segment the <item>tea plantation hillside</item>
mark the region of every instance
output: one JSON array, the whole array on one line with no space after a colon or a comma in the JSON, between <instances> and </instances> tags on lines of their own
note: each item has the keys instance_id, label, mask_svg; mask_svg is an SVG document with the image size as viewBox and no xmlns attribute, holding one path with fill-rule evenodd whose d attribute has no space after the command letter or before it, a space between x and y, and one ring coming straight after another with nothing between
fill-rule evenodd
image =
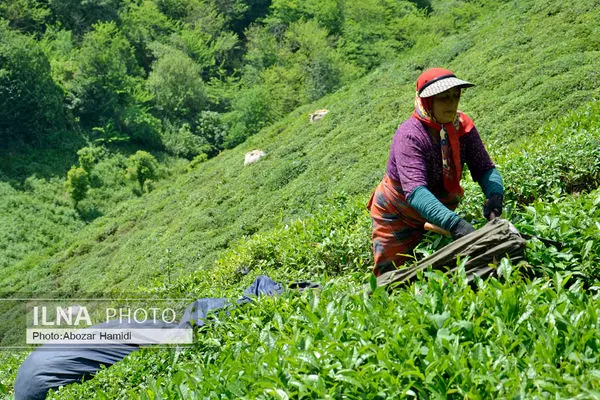
<instances>
[{"instance_id":1,"label":"tea plantation hillside","mask_svg":"<svg viewBox=\"0 0 600 400\"><path fill-rule=\"evenodd\" d=\"M30 205L15 193L15 201L7 203L7 210L24 202L23 212L13 215L5 210L4 217L10 229L18 228L24 241L31 236L48 238L53 231L56 237L39 250L7 269L0 282L2 290L74 291L118 290L167 280L212 266L216 255L234 242L293 219L310 215L327 199L358 195L366 198L382 175L390 139L395 128L411 111L414 81L423 67L444 65L478 84L477 88L465 92L461 106L476 122L500 168L516 154L531 150L523 147L545 121L556 119L598 96L598 27L591 22L600 12L593 2L556 3L531 1L505 4L488 14L484 13L450 36L427 34L394 64L388 64L353 85L310 105L301 107L234 150L226 151L186 173L183 166L171 168L172 177L158 183L154 191L137 198L127 194L128 188L115 181L122 158L109 158L98 166L107 173L108 186L114 189L116 203L108 202L105 216L84 227L73 216L54 189L49 193L39 190L45 197L54 198L58 206ZM243 153L259 147L268 153L267 158L253 166L243 168ZM307 114L317 108L326 108L331 111L319 124L309 124ZM55 221L53 225L28 222L33 209L39 209L42 222ZM593 185L583 171L576 170L572 178ZM524 190L522 174L518 182L507 180L517 190ZM45 183L32 180L31 192ZM524 193L527 201L537 198L537 193ZM560 29L560 43L553 39ZM532 168L541 168L541 163L533 163Z\"/></svg>"},{"instance_id":2,"label":"tea plantation hillside","mask_svg":"<svg viewBox=\"0 0 600 400\"><path fill-rule=\"evenodd\" d=\"M600 362L597 356L600 343L600 299L598 267L600 260L600 195L599 182L600 138L600 103L594 103L540 128L538 137L504 163L515 188L509 217L521 231L564 242L565 247L560 250L532 239L526 249L527 262L515 266L505 259L498 266L500 277L469 285L463 272L449 278L438 272L425 272L416 284L390 295L381 289L368 297L364 286L369 280L369 220L364 208L364 196L337 198L319 208L314 214L260 233L227 249L213 266L148 289L150 293L236 297L258 274L266 274L283 283L307 278L322 284L324 289L301 293L290 291L277 298L265 298L214 316L209 325L198 332L194 346L181 350L146 349L99 373L91 382L64 388L50 398L295 398L428 398L432 397L469 398L523 397L596 398L600 392ZM427 255L447 242L432 234L416 252ZM548 186L524 184L543 170L549 174ZM573 154L588 168L570 168ZM24 355L16 355L9 362L15 369ZM477 215L478 209L465 208L467 215ZM520 203L531 196L537 200ZM532 170L531 159L539 164ZM472 182L467 190L476 191Z\"/></svg>"},{"instance_id":3,"label":"tea plantation hillside","mask_svg":"<svg viewBox=\"0 0 600 400\"><path fill-rule=\"evenodd\" d=\"M600 398L600 188L600 76L600 7L593 1L528 0L472 9L468 19L453 15L450 2L432 3L451 11L430 16L429 22L438 24L438 30L423 30L410 49L349 86L295 110L236 147L206 161L190 164L167 157L164 175L153 190L136 197L115 182L117 202L100 217L84 222L51 194L42 207L10 187L4 188L20 211L11 219L8 205L2 213L3 221L24 230L26 210L40 211L43 219L63 230L52 242L36 225L28 228L40 238L32 252L7 245L0 250L29 255L4 267L0 287L4 293L146 292L161 296L236 297L260 273L282 282L310 279L323 285L322 291L288 292L276 298L264 298L214 317L189 349L142 349L84 384L67 386L49 397L60 399L101 398L276 398ZM520 231L563 242L561 250L532 239L527 245L527 262L515 265L503 259L498 268L501 278L468 285L463 274L450 277L428 271L411 287L391 294L378 290L370 297L363 291L371 269L370 222L365 203L384 172L390 141L396 126L411 113L416 76L429 66L444 66L478 85L464 92L460 108L473 118L506 183L506 214ZM482 226L480 188L465 177L466 195L458 214ZM25 353L1 354L0 391L10 395L14 378ZM419 257L441 248L449 241L431 233L415 253ZM262 148L268 155L254 165L243 166L245 152ZM307 114L323 107L330 111L322 120L311 125ZM119 158L104 158L102 168L119 170ZM31 179L31 193L49 183Z\"/></svg>"}]
</instances>

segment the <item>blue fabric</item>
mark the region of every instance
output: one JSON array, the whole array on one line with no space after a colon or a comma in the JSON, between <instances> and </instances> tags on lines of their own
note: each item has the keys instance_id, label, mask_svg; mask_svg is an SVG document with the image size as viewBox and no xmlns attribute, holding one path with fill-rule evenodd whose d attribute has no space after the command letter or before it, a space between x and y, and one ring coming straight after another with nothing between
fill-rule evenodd
<instances>
[{"instance_id":1,"label":"blue fabric","mask_svg":"<svg viewBox=\"0 0 600 400\"><path fill-rule=\"evenodd\" d=\"M179 327L183 328L192 326L201 327L205 325L208 314L217 310L225 309L232 305L226 298L202 298L188 305L180 322ZM283 292L283 286L266 276L262 275L257 277L253 283L244 291L243 297L239 299L237 303L241 305L252 301L253 297L257 297L261 295L265 295L269 296L278 295Z\"/></svg>"},{"instance_id":2,"label":"blue fabric","mask_svg":"<svg viewBox=\"0 0 600 400\"><path fill-rule=\"evenodd\" d=\"M223 309L231 305L231 304L226 298L202 298L188 305L180 322L179 327L183 328L196 327L201 327L205 325L207 316L211 312Z\"/></svg>"},{"instance_id":3,"label":"blue fabric","mask_svg":"<svg viewBox=\"0 0 600 400\"><path fill-rule=\"evenodd\" d=\"M20 367L14 384L15 400L44 400L49 390L75 382L80 382L84 379L89 379L103 366L108 367L121 360L132 352L139 349L138 345L118 344L116 345L96 345L92 347L84 345L73 345L69 346L59 345L44 345L39 347L26 358ZM121 323L115 320L110 322L96 325L92 328L164 328L166 324L142 323Z\"/></svg>"},{"instance_id":4,"label":"blue fabric","mask_svg":"<svg viewBox=\"0 0 600 400\"><path fill-rule=\"evenodd\" d=\"M252 297L257 297L261 295L273 296L281 294L284 290L282 285L279 283L274 281L266 276L262 275L257 277L253 283L244 291L244 295L242 299L238 303L242 302L246 303L247 302L252 301Z\"/></svg>"},{"instance_id":5,"label":"blue fabric","mask_svg":"<svg viewBox=\"0 0 600 400\"><path fill-rule=\"evenodd\" d=\"M69 346L49 345L44 345L33 351L21 365L18 372L14 387L15 391L15 400L45 400L48 391L75 382L80 382L84 379L89 380L102 366L109 367L141 347L135 345L117 344L119 345L96 345L92 347L88 345L73 345ZM206 325L206 319L210 313L228 308L231 304L226 298L202 298L188 305L184 314L179 323L169 324L165 323L157 324L151 321L143 323L120 323L116 321L95 325L91 328L183 328L193 326L200 327ZM256 297L262 295L273 296L283 292L282 285L265 276L259 276L246 290L243 297L237 303L244 304L250 302Z\"/></svg>"},{"instance_id":6,"label":"blue fabric","mask_svg":"<svg viewBox=\"0 0 600 400\"><path fill-rule=\"evenodd\" d=\"M411 192L407 199L408 204L420 213L427 221L444 229L449 231L459 222L460 218L458 215L449 209L442 203L424 186L419 186Z\"/></svg>"}]
</instances>

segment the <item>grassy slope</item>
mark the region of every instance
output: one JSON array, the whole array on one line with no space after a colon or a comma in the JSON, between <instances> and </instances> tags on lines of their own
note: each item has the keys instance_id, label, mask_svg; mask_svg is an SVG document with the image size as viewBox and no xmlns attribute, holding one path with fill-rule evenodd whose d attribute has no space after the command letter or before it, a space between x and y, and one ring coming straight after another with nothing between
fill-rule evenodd
<instances>
[{"instance_id":1,"label":"grassy slope","mask_svg":"<svg viewBox=\"0 0 600 400\"><path fill-rule=\"evenodd\" d=\"M396 64L383 67L351 87L295 112L233 151L229 151L143 197L128 201L87 227L67 249L42 260L21 262L3 281L3 287L44 290L59 288L110 289L115 285L125 288L140 284L151 287L153 278L165 281L163 267L170 262L182 273L183 288L201 295L224 290L211 287L201 269L211 269L216 253L254 231L267 232L274 227L315 211L319 216L307 230L325 230L310 238L324 244L335 218L321 223L323 216L335 214L335 204L344 204L343 221L362 217L358 232L368 232L368 220L360 205L381 177L392 130L411 110L413 80L422 66L445 65L481 86L466 93L462 108L473 117L501 166L526 150L535 152L539 142L518 138L534 135L543 122L598 95L593 75L598 68L598 28L593 22L600 12L588 3L537 2L504 5L495 13L475 21L468 32L448 38L429 37ZM103 373L88 385L67 389L65 398L105 390L114 395L133 390L143 375L157 376L181 369L189 374L213 374L212 387L217 389L234 378L213 369L221 364L234 371L239 365L228 364L231 359L257 353L259 338L245 338L250 353L231 353L239 336L225 334L228 328L241 336L242 330L230 325L211 333L210 339L225 343L223 351L204 342L190 356L191 362L176 362L169 353L148 351ZM260 271L272 272L285 280L291 269L284 256L279 262L285 268L273 271L273 265L261 265L244 279L232 279L235 269L230 266L223 271L211 270L213 276L226 275L222 283L237 283L225 291L231 294ZM533 310L543 316L545 296L556 296L553 290L519 282L517 289L530 296ZM370 259L360 238L354 238L362 250L340 270L358 272L354 279L361 281ZM518 386L517 379L530 379L515 359L506 358L513 373L507 393L526 392L540 385ZM509 285L483 290L481 296L496 294L498 302L483 305L483 310L496 310L518 330L510 316L498 308L503 296L511 297ZM246 169L242 165L244 151L259 147L269 152L268 158ZM245 265L243 241L226 254L218 266L231 261L234 267ZM598 301L578 291L567 302L577 304L564 313L575 313ZM316 330L292 327L305 336L320 335L319 347L328 347L328 322ZM329 108L330 114L317 125L308 124L306 114L315 108ZM353 325L363 313L381 312L381 306L357 299L358 307L372 307L348 318L346 324ZM270 378L274 372L257 369L242 386L246 396L253 380ZM285 347L286 341L276 342L264 355L248 362L268 361ZM295 308L283 312L283 318L306 318L305 299ZM319 319L329 320L324 313L349 313L347 303L320 309ZM580 382L595 378L594 368L578 376L563 394L572 393ZM552 235L552 227L530 214L522 219ZM276 230L274 236L291 242L287 251L303 244ZM356 286L336 280L329 291L339 292ZM405 325L391 313L380 322L392 326ZM478 337L483 351L489 348L493 333ZM268 323L272 314L257 307L251 310ZM258 235L247 251L265 251ZM392 309L407 301L404 294L390 300ZM333 209L319 210L318 206L326 198L332 199ZM156 360L164 362L169 371L150 367ZM310 377L304 364L289 368ZM248 255L248 260L264 260L269 253ZM199 390L189 378L182 378L184 387ZM592 320L582 322L582 331L589 332ZM466 287L455 298L473 296ZM593 204L597 191L583 197ZM358 196L358 201L344 202L344 196ZM167 394L175 393L170 383L158 382L167 386ZM331 266L339 258L331 257L323 266ZM582 345L575 336L571 345L579 349ZM427 385L416 393L435 392ZM546 324L536 334L553 331ZM491 354L507 357L505 348ZM307 276L316 272L309 267L301 271ZM500 144L517 139L508 149ZM30 271L27 283L22 278L23 271ZM434 345L426 335L422 345ZM166 248L171 249L171 260L165 258ZM349 244L341 242L336 250L342 250ZM430 285L424 289L426 294L436 289ZM435 309L431 314L443 314L444 309ZM598 121L596 106L591 120ZM544 192L546 200L552 199L551 192ZM192 278L186 277L192 269L197 271ZM528 340L519 346L526 352ZM248 328L243 317L239 327ZM199 361L203 353L212 358ZM134 374L131 386L124 384ZM586 116L585 110L572 119ZM260 384L254 393L263 393ZM552 39L562 34L560 43ZM543 170L534 168L532 172L541 174ZM364 332L374 327L366 323ZM299 356L292 351L290 360ZM526 310L516 308L515 315ZM350 343L360 342L358 335ZM556 130L549 137L558 138ZM593 216L598 211L586 209ZM327 381L325 387L337 386ZM414 385L410 379L402 384Z\"/></svg>"},{"instance_id":2,"label":"grassy slope","mask_svg":"<svg viewBox=\"0 0 600 400\"><path fill-rule=\"evenodd\" d=\"M73 136L70 142L56 142L53 148L35 149L17 146L0 149L0 225L4 228L0 232L0 271L11 271L15 265L24 261L28 265L35 265L53 254L65 248L65 243L71 243L87 224L112 209L115 205L136 197L132 190L132 184L127 181L124 173L127 163L127 157L136 152L137 148L121 146L116 152L113 148L109 156L103 157L94 168L91 174L91 187L76 211L65 189L65 176L70 167L77 164L77 150L87 144L79 138ZM157 152L156 156L162 163L160 174L164 176L170 175L170 171L186 161ZM10 286L0 289L9 291L14 289Z\"/></svg>"}]
</instances>

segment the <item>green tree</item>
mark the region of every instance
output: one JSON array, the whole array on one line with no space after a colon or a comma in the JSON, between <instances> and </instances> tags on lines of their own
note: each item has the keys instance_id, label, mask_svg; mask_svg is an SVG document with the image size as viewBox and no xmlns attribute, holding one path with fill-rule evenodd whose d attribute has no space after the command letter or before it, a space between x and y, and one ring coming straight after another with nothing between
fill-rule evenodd
<instances>
[{"instance_id":1,"label":"green tree","mask_svg":"<svg viewBox=\"0 0 600 400\"><path fill-rule=\"evenodd\" d=\"M180 31L179 37L173 41L175 46L186 52L201 68L203 79L208 80L212 77L217 77L232 73L239 63L237 52L238 52L239 42L238 38L234 33L227 31L220 32L212 35L204 32L201 28L186 28Z\"/></svg>"},{"instance_id":2,"label":"green tree","mask_svg":"<svg viewBox=\"0 0 600 400\"><path fill-rule=\"evenodd\" d=\"M291 23L285 36L287 51L283 57L288 69L297 68L303 77L298 82L298 91L302 102L315 100L339 87L342 81L343 62L336 50L330 43L327 30L321 27L316 20L310 20ZM289 108L286 112L292 111Z\"/></svg>"},{"instance_id":3,"label":"green tree","mask_svg":"<svg viewBox=\"0 0 600 400\"><path fill-rule=\"evenodd\" d=\"M72 32L52 26L49 26L43 36L39 43L43 48L48 57L50 63L52 79L65 91L68 86L68 82L72 79L75 73L76 67L73 59L77 57L74 50L75 46L73 38Z\"/></svg>"},{"instance_id":4,"label":"green tree","mask_svg":"<svg viewBox=\"0 0 600 400\"><path fill-rule=\"evenodd\" d=\"M129 157L128 164L127 175L129 179L137 181L141 190L143 190L145 182L150 179L154 180L157 178L158 164L155 158L149 152L138 150L135 154Z\"/></svg>"},{"instance_id":5,"label":"green tree","mask_svg":"<svg viewBox=\"0 0 600 400\"><path fill-rule=\"evenodd\" d=\"M422 9L426 12L428 13L432 11L433 9L432 10L431 0L409 0L413 3L420 9Z\"/></svg>"},{"instance_id":6,"label":"green tree","mask_svg":"<svg viewBox=\"0 0 600 400\"><path fill-rule=\"evenodd\" d=\"M10 29L6 21L0 21L0 137L2 141L20 140L38 143L43 143L45 135L65 127L67 122L63 106L64 96L59 86L52 80L49 61L42 49L32 38L20 34Z\"/></svg>"},{"instance_id":7,"label":"green tree","mask_svg":"<svg viewBox=\"0 0 600 400\"><path fill-rule=\"evenodd\" d=\"M76 71L72 80L67 83L70 105L80 120L83 127L88 129L109 124L122 129L121 113L133 100L132 95L135 89L141 82L141 70L137 64L132 46L119 30L114 22L96 24L93 30L85 35L81 46L77 54Z\"/></svg>"},{"instance_id":8,"label":"green tree","mask_svg":"<svg viewBox=\"0 0 600 400\"><path fill-rule=\"evenodd\" d=\"M323 53L322 53L312 58L306 68L306 73L305 84L308 98L311 101L317 100L326 94L332 92L341 85L341 71L337 64L335 59Z\"/></svg>"},{"instance_id":9,"label":"green tree","mask_svg":"<svg viewBox=\"0 0 600 400\"><path fill-rule=\"evenodd\" d=\"M270 7L271 11L270 15L266 18L267 24L274 27L278 25L288 26L295 22L313 20L316 22L330 34L336 35L340 33L342 29L344 0L273 0Z\"/></svg>"},{"instance_id":10,"label":"green tree","mask_svg":"<svg viewBox=\"0 0 600 400\"><path fill-rule=\"evenodd\" d=\"M254 22L265 17L268 13L271 0L213 0L216 6L222 14L224 14L228 22L229 28L239 36L244 38L244 30Z\"/></svg>"},{"instance_id":11,"label":"green tree","mask_svg":"<svg viewBox=\"0 0 600 400\"><path fill-rule=\"evenodd\" d=\"M63 27L74 32L78 37L92 29L93 25L102 22L106 22L118 19L118 11L124 1L122 0L46 0L52 12L52 16L54 21Z\"/></svg>"},{"instance_id":12,"label":"green tree","mask_svg":"<svg viewBox=\"0 0 600 400\"><path fill-rule=\"evenodd\" d=\"M274 35L270 32L268 27L260 25L251 25L246 32L246 53L244 57L243 77L246 84L253 85L261 82L260 74L266 69L277 63L279 58L280 45Z\"/></svg>"},{"instance_id":13,"label":"green tree","mask_svg":"<svg viewBox=\"0 0 600 400\"><path fill-rule=\"evenodd\" d=\"M194 4L199 2L195 0L153 0L157 6L161 13L165 14L165 15L174 20L180 20L186 17Z\"/></svg>"},{"instance_id":14,"label":"green tree","mask_svg":"<svg viewBox=\"0 0 600 400\"><path fill-rule=\"evenodd\" d=\"M225 147L233 147L304 102L316 99L338 88L345 78L346 65L332 44L327 30L321 26L315 19L291 22L280 42L268 34L269 27L252 26L247 32L249 42L243 81L245 85L236 95L232 102L232 112L226 116L231 128L225 140Z\"/></svg>"},{"instance_id":15,"label":"green tree","mask_svg":"<svg viewBox=\"0 0 600 400\"><path fill-rule=\"evenodd\" d=\"M189 55L202 68L203 78L206 82L213 76L221 76L232 73L238 68L241 61L241 50L237 33L229 30L227 16L223 15L212 1L190 1L186 16L180 20L181 26L177 33L170 37L169 44Z\"/></svg>"},{"instance_id":16,"label":"green tree","mask_svg":"<svg viewBox=\"0 0 600 400\"><path fill-rule=\"evenodd\" d=\"M151 65L154 61L155 57L151 49L151 43L155 41L166 41L168 36L175 32L177 28L177 22L170 19L160 11L157 5L152 0L144 0L139 3L130 3L126 9L120 14L121 24L121 30L128 39L134 48L135 55L139 65L143 67L148 74L151 69Z\"/></svg>"},{"instance_id":17,"label":"green tree","mask_svg":"<svg viewBox=\"0 0 600 400\"><path fill-rule=\"evenodd\" d=\"M46 20L50 13L50 9L42 1L42 5L38 0L12 0L0 2L0 17L8 20L11 27L22 32L33 33L40 33L44 32Z\"/></svg>"},{"instance_id":18,"label":"green tree","mask_svg":"<svg viewBox=\"0 0 600 400\"><path fill-rule=\"evenodd\" d=\"M150 112L150 107L145 105L145 99L139 100L140 96L134 95L134 102L125 107L120 115L121 121L121 127L127 134L131 142L149 149L154 149L159 150L163 149L161 137L162 121L155 116Z\"/></svg>"},{"instance_id":19,"label":"green tree","mask_svg":"<svg viewBox=\"0 0 600 400\"><path fill-rule=\"evenodd\" d=\"M188 55L179 50L162 46L159 52L159 59L152 65L152 70L145 85L153 96L153 103L156 114L162 118L166 118L174 122L191 122L206 107L207 101L204 83L201 77L201 68Z\"/></svg>"},{"instance_id":20,"label":"green tree","mask_svg":"<svg viewBox=\"0 0 600 400\"><path fill-rule=\"evenodd\" d=\"M72 166L67 175L67 179L65 184L66 190L69 196L73 201L76 208L80 201L86 197L89 186L89 175L83 168L79 167Z\"/></svg>"}]
</instances>

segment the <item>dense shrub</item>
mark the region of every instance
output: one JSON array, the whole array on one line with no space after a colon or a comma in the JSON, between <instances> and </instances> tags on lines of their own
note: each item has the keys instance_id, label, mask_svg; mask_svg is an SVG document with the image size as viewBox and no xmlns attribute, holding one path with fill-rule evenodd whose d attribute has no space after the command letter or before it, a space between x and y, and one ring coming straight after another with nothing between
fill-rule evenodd
<instances>
[{"instance_id":1,"label":"dense shrub","mask_svg":"<svg viewBox=\"0 0 600 400\"><path fill-rule=\"evenodd\" d=\"M513 219L522 232L553 240L563 244L563 248L555 248L535 239L529 241L527 254L529 263L535 267L537 273L551 275L557 271L563 274L571 274L589 285L596 284L600 279L600 272L597 267L600 262L600 228L597 223L600 218L600 190L595 190L588 193L584 193L577 196L564 198L558 203L546 203L538 200L515 215Z\"/></svg>"},{"instance_id":2,"label":"dense shrub","mask_svg":"<svg viewBox=\"0 0 600 400\"><path fill-rule=\"evenodd\" d=\"M92 170L95 164L103 157L105 153L105 149L103 147L93 146L87 146L77 151L79 166L85 170L89 174Z\"/></svg>"},{"instance_id":3,"label":"dense shrub","mask_svg":"<svg viewBox=\"0 0 600 400\"><path fill-rule=\"evenodd\" d=\"M185 123L178 127L171 124L167 123L161 135L162 142L166 150L173 155L190 159L200 154L205 154L211 151L213 147L202 137L194 134L189 124Z\"/></svg>"},{"instance_id":4,"label":"dense shrub","mask_svg":"<svg viewBox=\"0 0 600 400\"><path fill-rule=\"evenodd\" d=\"M227 127L223 121L219 113L208 111L204 111L200 113L195 125L194 133L201 138L212 147L205 152L210 157L215 156L223 147L224 138L227 134Z\"/></svg>"},{"instance_id":5,"label":"dense shrub","mask_svg":"<svg viewBox=\"0 0 600 400\"><path fill-rule=\"evenodd\" d=\"M84 168L78 167L73 166L67 173L67 179L65 185L68 195L72 200L76 208L79 203L82 200L86 197L89 186L89 175Z\"/></svg>"},{"instance_id":6,"label":"dense shrub","mask_svg":"<svg viewBox=\"0 0 600 400\"><path fill-rule=\"evenodd\" d=\"M192 161L188 164L187 168L187 172L191 172L201 164L208 160L208 156L204 153L203 153L194 157Z\"/></svg>"},{"instance_id":7,"label":"dense shrub","mask_svg":"<svg viewBox=\"0 0 600 400\"><path fill-rule=\"evenodd\" d=\"M600 186L600 102L593 102L587 106L545 125L535 136L519 144L519 152L503 155L504 163L503 168L509 197L521 204L528 204L537 199L545 201L561 199L565 196L590 191Z\"/></svg>"},{"instance_id":8,"label":"dense shrub","mask_svg":"<svg viewBox=\"0 0 600 400\"><path fill-rule=\"evenodd\" d=\"M241 90L233 101L232 106L232 111L226 118L231 125L229 132L225 138L224 143L225 148L232 148L243 142L246 138L258 132L262 127L266 126L274 121L273 110L273 106L270 95L270 91L268 87L256 85L256 86Z\"/></svg>"},{"instance_id":9,"label":"dense shrub","mask_svg":"<svg viewBox=\"0 0 600 400\"><path fill-rule=\"evenodd\" d=\"M156 184L155 181L151 179L147 179L144 183L143 187L143 191L146 193L150 193L152 191L156 188Z\"/></svg>"},{"instance_id":10,"label":"dense shrub","mask_svg":"<svg viewBox=\"0 0 600 400\"><path fill-rule=\"evenodd\" d=\"M137 101L127 106L122 110L120 127L130 140L134 144L143 148L150 149L163 149L163 145L161 137L162 125L161 120L153 115L146 106L142 106L143 101Z\"/></svg>"},{"instance_id":11,"label":"dense shrub","mask_svg":"<svg viewBox=\"0 0 600 400\"><path fill-rule=\"evenodd\" d=\"M143 151L137 151L135 154L129 157L128 162L127 174L129 179L137 181L141 190L143 190L145 182L150 179L157 179L158 165L156 159L150 153Z\"/></svg>"},{"instance_id":12,"label":"dense shrub","mask_svg":"<svg viewBox=\"0 0 600 400\"><path fill-rule=\"evenodd\" d=\"M169 153L182 157L190 159L200 154L204 154L210 157L216 155L219 151L223 149L225 137L227 133L227 127L218 113L209 111L201 111L198 118L189 123L185 122L180 125L174 124L167 120L163 124L161 135L162 144Z\"/></svg>"}]
</instances>

